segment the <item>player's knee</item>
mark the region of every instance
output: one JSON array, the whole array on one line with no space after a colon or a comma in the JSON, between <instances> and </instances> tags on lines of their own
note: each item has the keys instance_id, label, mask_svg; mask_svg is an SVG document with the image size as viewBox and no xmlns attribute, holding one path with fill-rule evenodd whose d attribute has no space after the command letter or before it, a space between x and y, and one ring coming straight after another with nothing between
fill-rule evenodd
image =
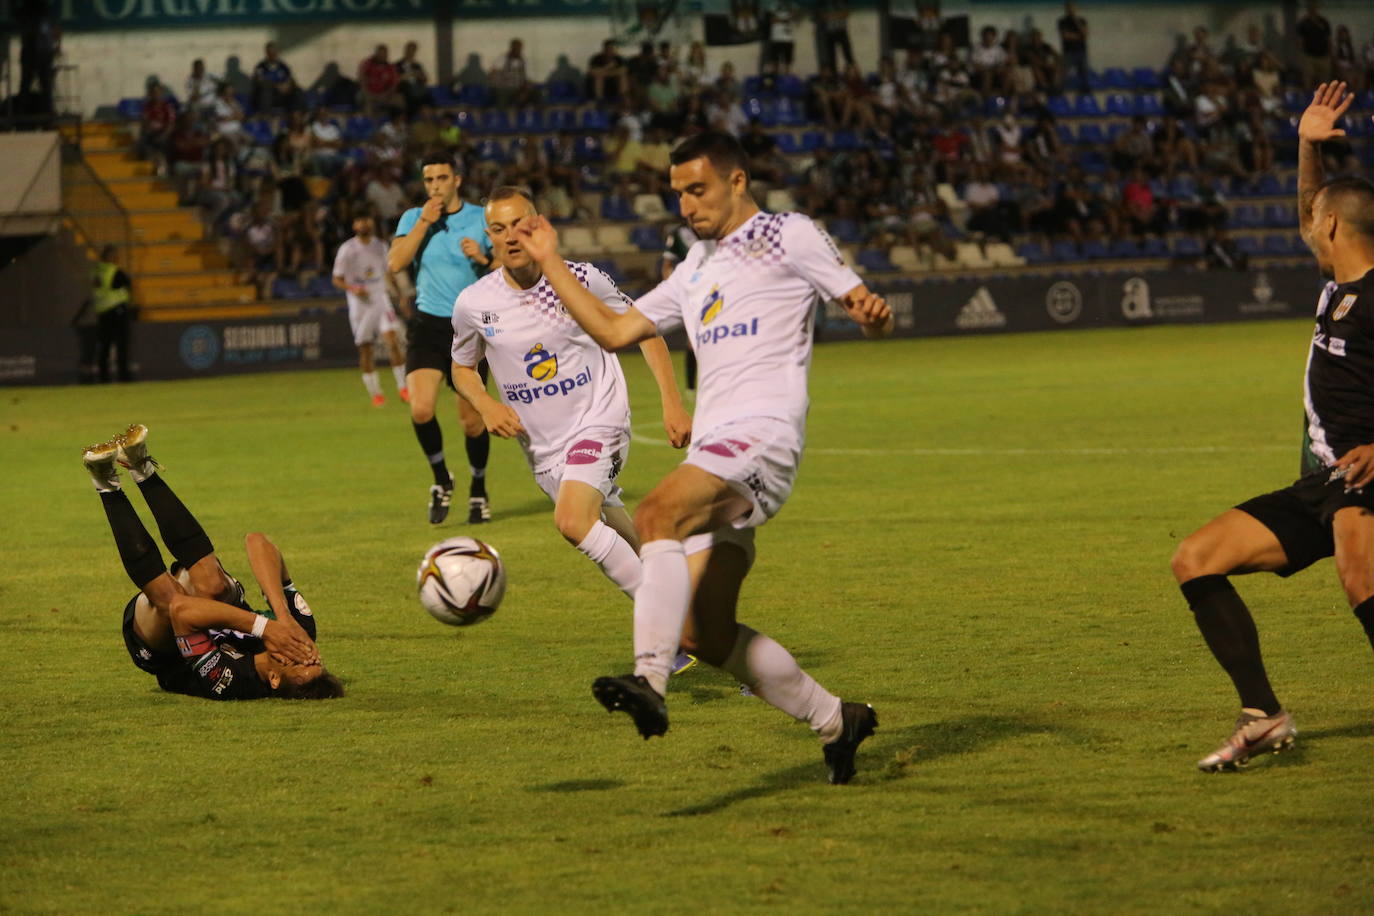
<instances>
[{"instance_id":1,"label":"player's knee","mask_svg":"<svg viewBox=\"0 0 1374 916\"><path fill-rule=\"evenodd\" d=\"M1337 572L1350 606L1354 608L1374 596L1374 572L1362 558L1346 559L1337 557Z\"/></svg>"},{"instance_id":2,"label":"player's knee","mask_svg":"<svg viewBox=\"0 0 1374 916\"><path fill-rule=\"evenodd\" d=\"M432 404L425 404L412 400L410 407L411 411L412 423L421 424L427 423L434 418L434 408Z\"/></svg>"},{"instance_id":3,"label":"player's knee","mask_svg":"<svg viewBox=\"0 0 1374 916\"><path fill-rule=\"evenodd\" d=\"M595 523L595 519L586 517L580 513L559 507L555 509L554 518L554 524L558 531L571 545L576 546L583 542Z\"/></svg>"},{"instance_id":4,"label":"player's knee","mask_svg":"<svg viewBox=\"0 0 1374 916\"><path fill-rule=\"evenodd\" d=\"M209 562L199 561L189 569L189 578L191 586L195 594L202 596L214 598L222 594L228 588L228 582L219 564L213 561Z\"/></svg>"},{"instance_id":5,"label":"player's knee","mask_svg":"<svg viewBox=\"0 0 1374 916\"><path fill-rule=\"evenodd\" d=\"M1206 548L1195 538L1190 536L1180 543L1171 558L1171 569L1177 582L1182 583L1198 577L1216 572L1208 567Z\"/></svg>"},{"instance_id":6,"label":"player's knee","mask_svg":"<svg viewBox=\"0 0 1374 916\"><path fill-rule=\"evenodd\" d=\"M465 436L469 438L475 438L483 434L486 430L485 424L479 415L470 415L465 413L462 418Z\"/></svg>"},{"instance_id":7,"label":"player's knee","mask_svg":"<svg viewBox=\"0 0 1374 916\"><path fill-rule=\"evenodd\" d=\"M655 493L650 493L637 507L634 517L635 528L643 543L653 540L676 537L677 512L671 502Z\"/></svg>"}]
</instances>

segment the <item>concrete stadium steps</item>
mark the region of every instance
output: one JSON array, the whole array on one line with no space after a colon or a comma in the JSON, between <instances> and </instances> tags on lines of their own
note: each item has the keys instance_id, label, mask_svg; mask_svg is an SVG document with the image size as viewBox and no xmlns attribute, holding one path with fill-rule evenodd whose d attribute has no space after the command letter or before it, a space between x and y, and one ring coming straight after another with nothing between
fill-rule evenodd
<instances>
[{"instance_id":1,"label":"concrete stadium steps","mask_svg":"<svg viewBox=\"0 0 1374 916\"><path fill-rule=\"evenodd\" d=\"M346 314L346 307L338 299L309 299L286 302L279 300L250 302L234 304L223 303L188 306L171 306L146 309L140 314L140 321L157 322L185 322L237 320L267 317L314 316L339 314L340 318Z\"/></svg>"},{"instance_id":2,"label":"concrete stadium steps","mask_svg":"<svg viewBox=\"0 0 1374 916\"><path fill-rule=\"evenodd\" d=\"M155 308L224 303L244 304L257 300L257 290L253 284L240 283L234 271L226 269L140 275L135 285L137 302L144 308Z\"/></svg>"},{"instance_id":3,"label":"concrete stadium steps","mask_svg":"<svg viewBox=\"0 0 1374 916\"><path fill-rule=\"evenodd\" d=\"M154 175L154 167L152 163L138 158L132 151L121 150L89 151L84 153L84 158L98 177L107 183L127 178L146 178L151 179Z\"/></svg>"},{"instance_id":4,"label":"concrete stadium steps","mask_svg":"<svg viewBox=\"0 0 1374 916\"><path fill-rule=\"evenodd\" d=\"M195 242L205 239L205 229L194 207L163 210L130 211L131 232L135 240L146 243L169 242Z\"/></svg>"},{"instance_id":5,"label":"concrete stadium steps","mask_svg":"<svg viewBox=\"0 0 1374 916\"><path fill-rule=\"evenodd\" d=\"M149 275L186 273L196 271L228 270L229 264L228 259L213 242L206 240L172 240L135 243L131 248L132 266L138 280L150 279Z\"/></svg>"}]
</instances>

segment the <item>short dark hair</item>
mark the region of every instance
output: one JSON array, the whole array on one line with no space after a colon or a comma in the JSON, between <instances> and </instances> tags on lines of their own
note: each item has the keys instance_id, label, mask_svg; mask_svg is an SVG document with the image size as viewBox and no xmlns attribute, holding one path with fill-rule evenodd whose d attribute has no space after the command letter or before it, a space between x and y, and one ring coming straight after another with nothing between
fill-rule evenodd
<instances>
[{"instance_id":1,"label":"short dark hair","mask_svg":"<svg viewBox=\"0 0 1374 916\"><path fill-rule=\"evenodd\" d=\"M528 188L522 186L508 185L500 185L491 191L487 199L488 204L516 197L522 197L534 207L535 203L534 197Z\"/></svg>"},{"instance_id":2,"label":"short dark hair","mask_svg":"<svg viewBox=\"0 0 1374 916\"><path fill-rule=\"evenodd\" d=\"M436 165L446 165L450 166L455 175L461 175L461 170L455 157L446 152L436 151L425 155L421 162L421 171L425 166Z\"/></svg>"},{"instance_id":3,"label":"short dark hair","mask_svg":"<svg viewBox=\"0 0 1374 916\"><path fill-rule=\"evenodd\" d=\"M1339 207L1341 217L1360 235L1367 240L1374 241L1374 183L1361 176L1342 176L1325 180L1318 188L1318 194L1325 194L1331 207Z\"/></svg>"},{"instance_id":4,"label":"short dark hair","mask_svg":"<svg viewBox=\"0 0 1374 916\"><path fill-rule=\"evenodd\" d=\"M669 157L671 165L680 165L699 158L706 158L720 174L725 175L736 169L743 170L747 180L749 176L748 157L738 140L730 134L722 131L705 131L685 140L672 150Z\"/></svg>"},{"instance_id":5,"label":"short dark hair","mask_svg":"<svg viewBox=\"0 0 1374 916\"><path fill-rule=\"evenodd\" d=\"M343 685L339 678L325 669L318 677L308 682L299 684L283 679L272 695L278 698L296 700L341 698L346 694Z\"/></svg>"}]
</instances>

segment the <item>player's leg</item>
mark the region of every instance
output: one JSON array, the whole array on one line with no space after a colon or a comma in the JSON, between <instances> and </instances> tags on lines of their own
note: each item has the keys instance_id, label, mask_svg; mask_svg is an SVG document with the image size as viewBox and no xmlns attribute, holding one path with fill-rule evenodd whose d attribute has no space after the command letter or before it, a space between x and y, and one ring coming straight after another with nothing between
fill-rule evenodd
<instances>
[{"instance_id":1,"label":"player's leg","mask_svg":"<svg viewBox=\"0 0 1374 916\"><path fill-rule=\"evenodd\" d=\"M373 343L369 340L356 342L359 358L359 367L363 383L374 406L382 406L385 401L375 367Z\"/></svg>"},{"instance_id":2,"label":"player's leg","mask_svg":"<svg viewBox=\"0 0 1374 916\"><path fill-rule=\"evenodd\" d=\"M465 437L465 446L471 473L469 493L469 523L474 524L491 521L490 503L486 487L486 471L490 450L490 437L478 411L455 393ZM489 368L485 359L478 364L478 373L485 386L489 377Z\"/></svg>"},{"instance_id":3,"label":"player's leg","mask_svg":"<svg viewBox=\"0 0 1374 916\"><path fill-rule=\"evenodd\" d=\"M642 577L641 563L635 549L612 527L601 520L606 495L598 488L580 480L564 480L560 484L555 501L554 522L561 535L600 568L607 577L633 599ZM623 507L617 507L623 516Z\"/></svg>"},{"instance_id":4,"label":"player's leg","mask_svg":"<svg viewBox=\"0 0 1374 916\"><path fill-rule=\"evenodd\" d=\"M739 591L752 563L752 532L726 532L727 541L700 549L713 538L710 533L687 539L694 590L691 611L683 636L684 645L691 647L700 659L730 674L759 698L809 726L822 740L831 783L848 783L854 774L855 749L877 728L877 715L867 704L846 702L830 693L798 664L789 651L771 638L736 620Z\"/></svg>"},{"instance_id":5,"label":"player's leg","mask_svg":"<svg viewBox=\"0 0 1374 916\"><path fill-rule=\"evenodd\" d=\"M402 401L408 401L409 397L404 364L404 357L395 328L397 324L393 315L389 327L383 331L381 336L388 350L389 359L398 394Z\"/></svg>"},{"instance_id":6,"label":"player's leg","mask_svg":"<svg viewBox=\"0 0 1374 916\"><path fill-rule=\"evenodd\" d=\"M638 534L634 526L633 520L624 506L611 506L602 504L601 513L601 518L604 523L615 531L638 554L640 546Z\"/></svg>"},{"instance_id":7,"label":"player's leg","mask_svg":"<svg viewBox=\"0 0 1374 916\"><path fill-rule=\"evenodd\" d=\"M1187 537L1178 547L1171 562L1172 571L1213 656L1231 678L1243 707L1233 734L1219 750L1199 761L1198 767L1211 772L1243 765L1255 754L1288 746L1295 732L1291 720L1272 690L1263 662L1257 628L1247 606L1229 582L1228 575L1265 571L1291 571L1304 557L1296 546L1291 559L1281 536L1294 546L1301 543L1302 526L1307 523L1300 506L1294 505L1287 490L1246 502L1247 510L1230 509Z\"/></svg>"},{"instance_id":8,"label":"player's leg","mask_svg":"<svg viewBox=\"0 0 1374 916\"><path fill-rule=\"evenodd\" d=\"M1334 554L1338 575L1354 613L1374 648L1374 511L1360 506L1349 506L1336 512L1333 518Z\"/></svg>"},{"instance_id":9,"label":"player's leg","mask_svg":"<svg viewBox=\"0 0 1374 916\"><path fill-rule=\"evenodd\" d=\"M411 368L406 377L406 385L410 395L410 408L413 426L418 441L431 467L434 482L430 489L429 517L431 524L439 524L447 517L452 496L453 480L445 461L442 431L435 415L436 400L444 376L440 370L432 368Z\"/></svg>"}]
</instances>

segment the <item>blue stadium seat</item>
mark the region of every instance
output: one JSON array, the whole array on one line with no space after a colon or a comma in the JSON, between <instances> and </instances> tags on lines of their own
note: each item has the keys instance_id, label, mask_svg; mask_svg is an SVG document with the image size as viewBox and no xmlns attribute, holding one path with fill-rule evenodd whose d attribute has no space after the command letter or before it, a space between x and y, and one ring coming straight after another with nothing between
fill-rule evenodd
<instances>
[{"instance_id":1,"label":"blue stadium seat","mask_svg":"<svg viewBox=\"0 0 1374 916\"><path fill-rule=\"evenodd\" d=\"M987 117L992 118L998 118L1002 116L1006 109L1009 103L1007 98L1003 96L994 95L986 98L984 106L984 112Z\"/></svg>"},{"instance_id":2,"label":"blue stadium seat","mask_svg":"<svg viewBox=\"0 0 1374 916\"><path fill-rule=\"evenodd\" d=\"M1080 260L1080 253L1075 243L1070 240L1060 240L1052 244L1048 260L1059 262L1070 262Z\"/></svg>"},{"instance_id":3,"label":"blue stadium seat","mask_svg":"<svg viewBox=\"0 0 1374 916\"><path fill-rule=\"evenodd\" d=\"M1095 122L1088 122L1081 125L1078 133L1077 142L1081 144L1088 145L1099 146L1105 143L1106 139L1100 125Z\"/></svg>"},{"instance_id":4,"label":"blue stadium seat","mask_svg":"<svg viewBox=\"0 0 1374 916\"><path fill-rule=\"evenodd\" d=\"M1185 235L1178 238L1173 247L1173 251L1176 256L1183 257L1195 257L1200 256L1202 252L1202 248L1201 244L1197 238Z\"/></svg>"},{"instance_id":5,"label":"blue stadium seat","mask_svg":"<svg viewBox=\"0 0 1374 916\"><path fill-rule=\"evenodd\" d=\"M377 126L373 119L365 116L353 116L348 119L342 131L343 137L347 142L362 142L370 138Z\"/></svg>"},{"instance_id":6,"label":"blue stadium seat","mask_svg":"<svg viewBox=\"0 0 1374 916\"><path fill-rule=\"evenodd\" d=\"M853 131L845 130L838 130L833 133L830 144L831 150L850 151L859 149L861 145L858 137Z\"/></svg>"},{"instance_id":7,"label":"blue stadium seat","mask_svg":"<svg viewBox=\"0 0 1374 916\"><path fill-rule=\"evenodd\" d=\"M343 297L346 293L333 285L330 278L318 274L310 280L305 289L309 296L316 298L336 298Z\"/></svg>"},{"instance_id":8,"label":"blue stadium seat","mask_svg":"<svg viewBox=\"0 0 1374 916\"><path fill-rule=\"evenodd\" d=\"M1367 112L1374 112L1374 88L1370 88L1365 90L1359 94L1354 105L1355 108Z\"/></svg>"},{"instance_id":9,"label":"blue stadium seat","mask_svg":"<svg viewBox=\"0 0 1374 916\"><path fill-rule=\"evenodd\" d=\"M477 155L481 160L486 161L502 163L507 160L505 149L496 141L492 139L486 139L477 145L476 150Z\"/></svg>"},{"instance_id":10,"label":"blue stadium seat","mask_svg":"<svg viewBox=\"0 0 1374 916\"><path fill-rule=\"evenodd\" d=\"M1101 149L1089 148L1083 151L1079 157L1079 165L1086 173L1097 175L1105 173L1109 169L1109 164L1105 155Z\"/></svg>"},{"instance_id":11,"label":"blue stadium seat","mask_svg":"<svg viewBox=\"0 0 1374 916\"><path fill-rule=\"evenodd\" d=\"M574 110L567 108L552 108L545 113L545 121L546 129L551 131L574 130L576 126L576 116Z\"/></svg>"},{"instance_id":12,"label":"blue stadium seat","mask_svg":"<svg viewBox=\"0 0 1374 916\"><path fill-rule=\"evenodd\" d=\"M1153 195L1158 201L1169 197L1168 187L1163 179L1158 177L1149 179L1147 183Z\"/></svg>"},{"instance_id":13,"label":"blue stadium seat","mask_svg":"<svg viewBox=\"0 0 1374 916\"><path fill-rule=\"evenodd\" d=\"M442 108L456 107L458 104L458 99L448 86L436 85L428 88L428 95L431 102L435 107Z\"/></svg>"},{"instance_id":14,"label":"blue stadium seat","mask_svg":"<svg viewBox=\"0 0 1374 916\"><path fill-rule=\"evenodd\" d=\"M1017 247L1016 251L1017 255L1024 259L1029 264L1041 264L1047 262L1049 259L1042 245L1034 242L1026 242Z\"/></svg>"},{"instance_id":15,"label":"blue stadium seat","mask_svg":"<svg viewBox=\"0 0 1374 916\"><path fill-rule=\"evenodd\" d=\"M1311 93L1305 93L1299 90L1293 89L1288 89L1283 94L1283 99L1285 108L1290 111L1295 113L1303 111L1312 98Z\"/></svg>"},{"instance_id":16,"label":"blue stadium seat","mask_svg":"<svg viewBox=\"0 0 1374 916\"><path fill-rule=\"evenodd\" d=\"M310 297L310 293L293 277L278 277L272 284L270 292L272 298L283 299L302 299Z\"/></svg>"},{"instance_id":17,"label":"blue stadium seat","mask_svg":"<svg viewBox=\"0 0 1374 916\"><path fill-rule=\"evenodd\" d=\"M513 129L509 114L503 109L494 109L485 113L482 119L482 131L490 133L507 133Z\"/></svg>"},{"instance_id":18,"label":"blue stadium seat","mask_svg":"<svg viewBox=\"0 0 1374 916\"><path fill-rule=\"evenodd\" d=\"M581 100L581 92L576 83L571 81L551 81L546 87L546 99L551 104L578 104Z\"/></svg>"},{"instance_id":19,"label":"blue stadium seat","mask_svg":"<svg viewBox=\"0 0 1374 916\"><path fill-rule=\"evenodd\" d=\"M606 191L608 186L603 172L600 168L590 165L583 165L580 170L582 187L585 191L600 193Z\"/></svg>"},{"instance_id":20,"label":"blue stadium seat","mask_svg":"<svg viewBox=\"0 0 1374 916\"><path fill-rule=\"evenodd\" d=\"M1242 235L1235 239L1237 250L1250 257L1256 256L1262 253L1263 249L1262 243L1256 236L1250 235Z\"/></svg>"},{"instance_id":21,"label":"blue stadium seat","mask_svg":"<svg viewBox=\"0 0 1374 916\"><path fill-rule=\"evenodd\" d=\"M1229 223L1233 226L1239 228L1259 228L1265 223L1258 207L1246 204L1237 206L1231 211Z\"/></svg>"},{"instance_id":22,"label":"blue stadium seat","mask_svg":"<svg viewBox=\"0 0 1374 916\"><path fill-rule=\"evenodd\" d=\"M271 125L264 120L255 118L246 120L243 125L245 133L252 139L255 146L270 146L274 139L274 133Z\"/></svg>"},{"instance_id":23,"label":"blue stadium seat","mask_svg":"<svg viewBox=\"0 0 1374 916\"><path fill-rule=\"evenodd\" d=\"M859 226L855 220L840 218L826 220L826 228L829 234L843 243L850 244L857 244L863 239Z\"/></svg>"},{"instance_id":24,"label":"blue stadium seat","mask_svg":"<svg viewBox=\"0 0 1374 916\"><path fill-rule=\"evenodd\" d=\"M1075 143L1075 136L1071 127L1066 124L1057 124L1056 131L1059 138L1064 144L1071 144Z\"/></svg>"},{"instance_id":25,"label":"blue stadium seat","mask_svg":"<svg viewBox=\"0 0 1374 916\"><path fill-rule=\"evenodd\" d=\"M1049 111L1055 118L1071 117L1073 113L1073 106L1065 96L1061 95L1055 95L1049 97L1046 104Z\"/></svg>"},{"instance_id":26,"label":"blue stadium seat","mask_svg":"<svg viewBox=\"0 0 1374 916\"><path fill-rule=\"evenodd\" d=\"M1084 242L1082 246L1082 256L1087 259L1098 260L1108 259L1112 256L1111 251L1103 241L1096 239L1091 239Z\"/></svg>"},{"instance_id":27,"label":"blue stadium seat","mask_svg":"<svg viewBox=\"0 0 1374 916\"><path fill-rule=\"evenodd\" d=\"M577 138L576 143L578 157L584 161L595 163L603 161L605 157L604 149L600 140L595 136L584 135Z\"/></svg>"},{"instance_id":28,"label":"blue stadium seat","mask_svg":"<svg viewBox=\"0 0 1374 916\"><path fill-rule=\"evenodd\" d=\"M1144 241L1141 247L1141 253L1142 257L1161 258L1166 257L1170 254L1168 248L1164 240L1156 236L1148 236Z\"/></svg>"},{"instance_id":29,"label":"blue stadium seat","mask_svg":"<svg viewBox=\"0 0 1374 916\"><path fill-rule=\"evenodd\" d=\"M1265 173L1259 177L1258 181L1254 184L1254 190L1257 195L1262 196L1280 195L1284 193L1284 187L1277 177L1271 173Z\"/></svg>"},{"instance_id":30,"label":"blue stadium seat","mask_svg":"<svg viewBox=\"0 0 1374 916\"><path fill-rule=\"evenodd\" d=\"M800 76L793 74L784 74L778 78L777 85L778 92L783 96L794 100L806 98L807 90L806 83Z\"/></svg>"},{"instance_id":31,"label":"blue stadium seat","mask_svg":"<svg viewBox=\"0 0 1374 916\"><path fill-rule=\"evenodd\" d=\"M1160 74L1152 68L1146 67L1136 67L1131 74L1132 81L1137 90L1151 90L1159 88L1162 84Z\"/></svg>"},{"instance_id":32,"label":"blue stadium seat","mask_svg":"<svg viewBox=\"0 0 1374 916\"><path fill-rule=\"evenodd\" d=\"M794 154L799 151L799 147L795 137L790 131L783 131L773 136L779 151L785 154Z\"/></svg>"},{"instance_id":33,"label":"blue stadium seat","mask_svg":"<svg viewBox=\"0 0 1374 916\"><path fill-rule=\"evenodd\" d=\"M1123 237L1115 240L1110 247L1110 257L1114 259L1132 259L1140 257L1142 253L1141 249L1135 240L1129 237Z\"/></svg>"},{"instance_id":34,"label":"blue stadium seat","mask_svg":"<svg viewBox=\"0 0 1374 916\"><path fill-rule=\"evenodd\" d=\"M455 125L464 133L479 132L480 130L478 119L475 114L467 109L460 109L453 113L454 121Z\"/></svg>"},{"instance_id":35,"label":"blue stadium seat","mask_svg":"<svg viewBox=\"0 0 1374 916\"><path fill-rule=\"evenodd\" d=\"M139 98L126 98L119 101L117 105L117 110L120 116L128 120L137 120L141 118L143 104L143 100Z\"/></svg>"},{"instance_id":36,"label":"blue stadium seat","mask_svg":"<svg viewBox=\"0 0 1374 916\"><path fill-rule=\"evenodd\" d=\"M1095 96L1091 93L1084 93L1079 95L1074 104L1074 115L1080 117L1098 117L1103 114Z\"/></svg>"},{"instance_id":37,"label":"blue stadium seat","mask_svg":"<svg viewBox=\"0 0 1374 916\"><path fill-rule=\"evenodd\" d=\"M630 202L616 195L607 195L601 202L601 215L602 219L617 221L626 221L638 219Z\"/></svg>"},{"instance_id":38,"label":"blue stadium seat","mask_svg":"<svg viewBox=\"0 0 1374 916\"><path fill-rule=\"evenodd\" d=\"M1103 74L1097 70L1089 69L1088 74L1088 85L1090 90L1095 91L1100 91L1108 88Z\"/></svg>"},{"instance_id":39,"label":"blue stadium seat","mask_svg":"<svg viewBox=\"0 0 1374 916\"><path fill-rule=\"evenodd\" d=\"M743 91L745 95L759 96L763 92L763 82L760 76L757 75L745 76L743 84Z\"/></svg>"},{"instance_id":40,"label":"blue stadium seat","mask_svg":"<svg viewBox=\"0 0 1374 916\"><path fill-rule=\"evenodd\" d=\"M1278 228L1291 227L1297 223L1296 212L1294 208L1280 204L1271 204L1264 209L1263 226Z\"/></svg>"},{"instance_id":41,"label":"blue stadium seat","mask_svg":"<svg viewBox=\"0 0 1374 916\"><path fill-rule=\"evenodd\" d=\"M608 114L600 109L591 108L584 111L581 121L581 125L584 130L599 131L608 131L611 125L611 120Z\"/></svg>"},{"instance_id":42,"label":"blue stadium seat","mask_svg":"<svg viewBox=\"0 0 1374 916\"><path fill-rule=\"evenodd\" d=\"M1170 196L1177 198L1184 198L1191 197L1197 193L1197 184L1195 179L1192 175L1186 174L1181 174L1176 176L1170 186Z\"/></svg>"},{"instance_id":43,"label":"blue stadium seat","mask_svg":"<svg viewBox=\"0 0 1374 916\"><path fill-rule=\"evenodd\" d=\"M457 95L457 99L460 104L473 107L484 107L490 104L491 99L489 90L484 86L476 84L470 84L462 87Z\"/></svg>"},{"instance_id":44,"label":"blue stadium seat","mask_svg":"<svg viewBox=\"0 0 1374 916\"><path fill-rule=\"evenodd\" d=\"M1109 67L1103 73L1103 78L1106 88L1116 90L1130 90L1134 88L1134 84L1130 76L1125 69L1117 67Z\"/></svg>"},{"instance_id":45,"label":"blue stadium seat","mask_svg":"<svg viewBox=\"0 0 1374 916\"><path fill-rule=\"evenodd\" d=\"M801 127L807 123L805 108L803 104L788 96L780 96L775 103L776 111L776 120L779 125L790 127Z\"/></svg>"},{"instance_id":46,"label":"blue stadium seat","mask_svg":"<svg viewBox=\"0 0 1374 916\"><path fill-rule=\"evenodd\" d=\"M1291 252L1296 255L1310 256L1311 252L1306 243L1301 236L1295 234L1287 238Z\"/></svg>"},{"instance_id":47,"label":"blue stadium seat","mask_svg":"<svg viewBox=\"0 0 1374 916\"><path fill-rule=\"evenodd\" d=\"M1130 117L1134 112L1134 106L1132 101L1128 96L1118 93L1114 93L1108 96L1106 111L1108 115L1119 117Z\"/></svg>"},{"instance_id":48,"label":"blue stadium seat","mask_svg":"<svg viewBox=\"0 0 1374 916\"><path fill-rule=\"evenodd\" d=\"M517 112L513 128L520 133L541 133L546 129L543 109L523 109Z\"/></svg>"},{"instance_id":49,"label":"blue stadium seat","mask_svg":"<svg viewBox=\"0 0 1374 916\"><path fill-rule=\"evenodd\" d=\"M641 225L634 228L630 235L630 241L636 245L641 251L660 251L664 246L664 240L653 227L646 225Z\"/></svg>"},{"instance_id":50,"label":"blue stadium seat","mask_svg":"<svg viewBox=\"0 0 1374 916\"><path fill-rule=\"evenodd\" d=\"M1129 126L1119 122L1113 122L1106 127L1106 135L1108 142L1113 142L1123 133L1129 131Z\"/></svg>"},{"instance_id":51,"label":"blue stadium seat","mask_svg":"<svg viewBox=\"0 0 1374 916\"><path fill-rule=\"evenodd\" d=\"M801 138L800 151L805 152L811 152L826 145L825 136L823 132L816 130L810 130L803 133Z\"/></svg>"},{"instance_id":52,"label":"blue stadium seat","mask_svg":"<svg viewBox=\"0 0 1374 916\"><path fill-rule=\"evenodd\" d=\"M864 249L859 252L857 259L859 265L872 272L892 272L897 270L890 260L887 252L880 249Z\"/></svg>"},{"instance_id":53,"label":"blue stadium seat","mask_svg":"<svg viewBox=\"0 0 1374 916\"><path fill-rule=\"evenodd\" d=\"M1164 110L1160 98L1152 92L1137 95L1134 100L1133 113L1149 118L1163 116Z\"/></svg>"},{"instance_id":54,"label":"blue stadium seat","mask_svg":"<svg viewBox=\"0 0 1374 916\"><path fill-rule=\"evenodd\" d=\"M1270 234L1264 241L1264 254L1275 256L1287 256L1290 251L1290 244L1288 239L1283 236Z\"/></svg>"}]
</instances>

